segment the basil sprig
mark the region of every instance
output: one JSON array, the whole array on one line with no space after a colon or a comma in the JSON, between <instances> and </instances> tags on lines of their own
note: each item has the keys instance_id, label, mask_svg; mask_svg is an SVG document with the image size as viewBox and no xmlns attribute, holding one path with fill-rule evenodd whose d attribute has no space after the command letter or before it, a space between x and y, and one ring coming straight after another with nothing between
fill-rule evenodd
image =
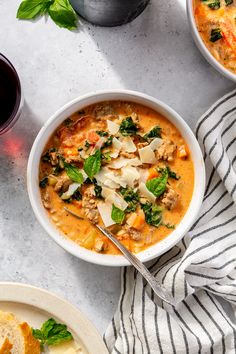
<instances>
[{"instance_id":1,"label":"basil sprig","mask_svg":"<svg viewBox=\"0 0 236 354\"><path fill-rule=\"evenodd\" d=\"M159 197L165 192L167 185L169 174L167 169L163 169L162 173L160 177L154 178L146 182L146 186L149 191L154 194L154 196L158 198Z\"/></svg>"},{"instance_id":2,"label":"basil sprig","mask_svg":"<svg viewBox=\"0 0 236 354\"><path fill-rule=\"evenodd\" d=\"M64 162L65 169L68 176L72 181L77 183L82 184L84 180L83 176L79 169L76 167L70 164Z\"/></svg>"},{"instance_id":3,"label":"basil sprig","mask_svg":"<svg viewBox=\"0 0 236 354\"><path fill-rule=\"evenodd\" d=\"M84 170L85 172L91 180L100 170L101 168L101 165L102 155L100 150L97 150L95 153L87 158L84 163Z\"/></svg>"},{"instance_id":4,"label":"basil sprig","mask_svg":"<svg viewBox=\"0 0 236 354\"><path fill-rule=\"evenodd\" d=\"M36 329L32 328L32 333L35 338L40 341L40 342L42 349L45 344L49 346L58 344L72 340L73 338L72 334L67 330L67 326L64 324L57 323L53 318L50 318L50 319L43 323L43 324L40 329Z\"/></svg>"},{"instance_id":5,"label":"basil sprig","mask_svg":"<svg viewBox=\"0 0 236 354\"><path fill-rule=\"evenodd\" d=\"M17 14L17 19L33 19L37 17L48 13L51 18L59 27L63 27L73 31L77 26L77 17L69 1L70 0L23 0L18 9Z\"/></svg>"},{"instance_id":6,"label":"basil sprig","mask_svg":"<svg viewBox=\"0 0 236 354\"><path fill-rule=\"evenodd\" d=\"M122 224L125 218L125 212L120 209L113 204L112 207L111 217L113 221L117 224Z\"/></svg>"}]
</instances>

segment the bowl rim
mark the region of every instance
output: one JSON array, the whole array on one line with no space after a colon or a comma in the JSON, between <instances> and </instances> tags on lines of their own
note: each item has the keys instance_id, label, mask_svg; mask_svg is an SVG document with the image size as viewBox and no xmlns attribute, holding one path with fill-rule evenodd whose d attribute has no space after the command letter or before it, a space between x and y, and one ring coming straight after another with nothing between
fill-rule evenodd
<instances>
[{"instance_id":1,"label":"bowl rim","mask_svg":"<svg viewBox=\"0 0 236 354\"><path fill-rule=\"evenodd\" d=\"M195 220L199 212L203 199L205 188L205 165L200 147L192 131L185 121L169 106L153 97L136 91L119 89L117 90L101 90L80 96L66 104L54 113L45 123L39 132L33 144L29 157L27 168L27 188L30 201L36 217L43 228L54 241L68 252L77 257L91 263L106 266L127 266L131 264L121 255L106 255L97 253L83 248L64 236L53 224L50 220L44 207L41 200L38 184L38 172L40 157L46 143L57 127L71 114L78 110L91 104L107 101L118 100L140 103L155 110L163 115L176 126L184 138L188 137L188 146L191 152L194 165L194 189L192 198L189 206L185 214L180 223L173 232L164 239L145 250L137 254L140 261L145 262L155 258L164 253L177 244L191 227Z\"/></svg>"},{"instance_id":2,"label":"bowl rim","mask_svg":"<svg viewBox=\"0 0 236 354\"><path fill-rule=\"evenodd\" d=\"M187 7L187 14L188 20L193 38L195 42L195 43L202 54L208 62L210 64L219 72L224 76L233 81L236 82L236 74L232 73L231 71L227 69L219 62L218 62L208 49L202 39L197 28L197 27L194 15L193 6L193 1L195 0L186 0L187 4L186 9Z\"/></svg>"}]
</instances>

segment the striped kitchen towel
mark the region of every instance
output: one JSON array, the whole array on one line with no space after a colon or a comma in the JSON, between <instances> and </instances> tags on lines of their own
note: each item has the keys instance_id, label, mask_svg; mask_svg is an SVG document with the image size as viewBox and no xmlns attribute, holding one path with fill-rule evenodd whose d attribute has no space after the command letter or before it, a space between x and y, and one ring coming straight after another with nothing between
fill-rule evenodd
<instances>
[{"instance_id":1,"label":"striped kitchen towel","mask_svg":"<svg viewBox=\"0 0 236 354\"><path fill-rule=\"evenodd\" d=\"M150 269L155 276L178 301L178 305L174 307L163 302L156 298L148 286L144 285L142 277L137 273L133 267L122 268L122 289L118 307L112 322L103 337L111 354L125 354L188 353L192 354L199 353L236 353L236 323L235 319L236 299L236 129L236 90L218 101L202 116L197 125L196 136L203 149L207 172L207 182L204 200L200 215L189 232L179 244L153 262Z\"/></svg>"}]
</instances>

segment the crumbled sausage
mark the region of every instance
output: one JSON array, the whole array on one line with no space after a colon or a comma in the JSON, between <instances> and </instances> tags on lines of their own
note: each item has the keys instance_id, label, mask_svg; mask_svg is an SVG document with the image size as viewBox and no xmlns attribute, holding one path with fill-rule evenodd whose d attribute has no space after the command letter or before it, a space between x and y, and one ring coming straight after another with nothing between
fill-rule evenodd
<instances>
[{"instance_id":1,"label":"crumbled sausage","mask_svg":"<svg viewBox=\"0 0 236 354\"><path fill-rule=\"evenodd\" d=\"M99 219L99 213L97 208L97 204L98 202L96 199L93 186L92 186L88 188L87 188L84 194L82 201L82 206L84 209L85 216L92 222L95 223L97 223Z\"/></svg>"},{"instance_id":2,"label":"crumbled sausage","mask_svg":"<svg viewBox=\"0 0 236 354\"><path fill-rule=\"evenodd\" d=\"M71 183L71 179L65 174L63 175L59 177L58 176L57 183L55 185L54 189L57 193L58 192L62 190L64 192L66 191Z\"/></svg>"},{"instance_id":3,"label":"crumbled sausage","mask_svg":"<svg viewBox=\"0 0 236 354\"><path fill-rule=\"evenodd\" d=\"M83 161L82 157L78 154L79 155L71 156L68 157L64 160L68 163L77 162L81 162Z\"/></svg>"},{"instance_id":4,"label":"crumbled sausage","mask_svg":"<svg viewBox=\"0 0 236 354\"><path fill-rule=\"evenodd\" d=\"M161 145L157 150L156 155L158 159L161 159L169 161L173 161L174 159L174 154L176 150L176 146L173 141L169 140L164 140Z\"/></svg>"},{"instance_id":5,"label":"crumbled sausage","mask_svg":"<svg viewBox=\"0 0 236 354\"><path fill-rule=\"evenodd\" d=\"M57 165L59 161L58 159L57 152L53 152L49 153L50 157L50 161L52 166L56 166Z\"/></svg>"},{"instance_id":6,"label":"crumbled sausage","mask_svg":"<svg viewBox=\"0 0 236 354\"><path fill-rule=\"evenodd\" d=\"M46 209L50 209L51 207L51 199L49 194L48 191L46 191L43 196L43 204Z\"/></svg>"},{"instance_id":7,"label":"crumbled sausage","mask_svg":"<svg viewBox=\"0 0 236 354\"><path fill-rule=\"evenodd\" d=\"M120 154L120 156L124 156L123 157L131 159L136 158L136 155L133 153L129 153L125 151L121 151Z\"/></svg>"},{"instance_id":8,"label":"crumbled sausage","mask_svg":"<svg viewBox=\"0 0 236 354\"><path fill-rule=\"evenodd\" d=\"M147 143L149 142L139 142L137 145L138 149L140 149L150 144Z\"/></svg>"},{"instance_id":9,"label":"crumbled sausage","mask_svg":"<svg viewBox=\"0 0 236 354\"><path fill-rule=\"evenodd\" d=\"M142 238L141 234L142 233L138 231L132 227L130 227L127 223L126 225L125 223L124 228L129 236L130 236L130 238L136 241L140 240Z\"/></svg>"},{"instance_id":10,"label":"crumbled sausage","mask_svg":"<svg viewBox=\"0 0 236 354\"><path fill-rule=\"evenodd\" d=\"M166 207L169 210L173 209L176 205L178 201L179 196L177 192L173 189L170 186L167 191L164 194L162 200L162 202Z\"/></svg>"}]
</instances>

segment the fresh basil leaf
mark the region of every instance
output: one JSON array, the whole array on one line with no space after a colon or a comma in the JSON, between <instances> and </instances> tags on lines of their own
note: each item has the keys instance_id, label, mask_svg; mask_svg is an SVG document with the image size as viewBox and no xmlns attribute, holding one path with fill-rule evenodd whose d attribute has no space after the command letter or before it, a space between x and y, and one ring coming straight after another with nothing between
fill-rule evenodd
<instances>
[{"instance_id":1,"label":"fresh basil leaf","mask_svg":"<svg viewBox=\"0 0 236 354\"><path fill-rule=\"evenodd\" d=\"M227 6L228 6L232 4L233 4L233 0L225 0L226 7Z\"/></svg>"},{"instance_id":2,"label":"fresh basil leaf","mask_svg":"<svg viewBox=\"0 0 236 354\"><path fill-rule=\"evenodd\" d=\"M32 333L34 337L35 338L40 341L44 341L44 338L42 333L41 330L37 329L33 329L32 327Z\"/></svg>"},{"instance_id":3,"label":"fresh basil leaf","mask_svg":"<svg viewBox=\"0 0 236 354\"><path fill-rule=\"evenodd\" d=\"M156 126L143 136L143 139L147 141L151 139L157 138L155 137L161 138L161 127L157 126Z\"/></svg>"},{"instance_id":4,"label":"fresh basil leaf","mask_svg":"<svg viewBox=\"0 0 236 354\"><path fill-rule=\"evenodd\" d=\"M99 151L98 149L95 153L87 158L84 163L84 170L90 179L92 179L94 175L95 175L100 171L101 165L101 161L102 157L100 149Z\"/></svg>"},{"instance_id":5,"label":"fresh basil leaf","mask_svg":"<svg viewBox=\"0 0 236 354\"><path fill-rule=\"evenodd\" d=\"M73 338L70 332L66 330L64 330L52 336L46 340L46 344L49 345L47 346L54 345L66 342L72 340Z\"/></svg>"},{"instance_id":6,"label":"fresh basil leaf","mask_svg":"<svg viewBox=\"0 0 236 354\"><path fill-rule=\"evenodd\" d=\"M147 202L146 204L142 204L141 207L144 212L145 216L145 219L147 223L156 227L160 226L162 223L162 208L159 206L158 205Z\"/></svg>"},{"instance_id":7,"label":"fresh basil leaf","mask_svg":"<svg viewBox=\"0 0 236 354\"><path fill-rule=\"evenodd\" d=\"M123 136L129 136L136 135L138 130L138 128L136 124L133 121L131 117L128 117L122 120L119 130L120 132Z\"/></svg>"},{"instance_id":8,"label":"fresh basil leaf","mask_svg":"<svg viewBox=\"0 0 236 354\"><path fill-rule=\"evenodd\" d=\"M165 192L167 184L169 174L167 169L163 169L161 177L154 178L146 182L146 185L147 189L157 197L159 197Z\"/></svg>"},{"instance_id":9,"label":"fresh basil leaf","mask_svg":"<svg viewBox=\"0 0 236 354\"><path fill-rule=\"evenodd\" d=\"M77 17L73 9L68 0L54 0L54 1L50 6L48 10L48 12L53 21L60 27L63 27L72 30L76 28Z\"/></svg>"},{"instance_id":10,"label":"fresh basil leaf","mask_svg":"<svg viewBox=\"0 0 236 354\"><path fill-rule=\"evenodd\" d=\"M36 17L45 13L50 5L52 4L52 0L24 0L20 5L17 12L17 18L22 19L33 19Z\"/></svg>"},{"instance_id":11,"label":"fresh basil leaf","mask_svg":"<svg viewBox=\"0 0 236 354\"><path fill-rule=\"evenodd\" d=\"M74 182L81 184L83 183L84 179L82 174L78 168L70 164L64 162L66 172L69 178Z\"/></svg>"},{"instance_id":12,"label":"fresh basil leaf","mask_svg":"<svg viewBox=\"0 0 236 354\"><path fill-rule=\"evenodd\" d=\"M48 346L57 344L69 341L73 339L73 337L71 333L67 330L67 326L64 324L57 323L53 318L51 318L42 324L40 331L39 329L33 329L32 327L32 333L34 337L40 341L41 347L45 344L49 345Z\"/></svg>"},{"instance_id":13,"label":"fresh basil leaf","mask_svg":"<svg viewBox=\"0 0 236 354\"><path fill-rule=\"evenodd\" d=\"M112 210L111 217L113 221L117 224L122 224L124 220L125 216L125 212L118 208L113 204L112 206Z\"/></svg>"}]
</instances>

